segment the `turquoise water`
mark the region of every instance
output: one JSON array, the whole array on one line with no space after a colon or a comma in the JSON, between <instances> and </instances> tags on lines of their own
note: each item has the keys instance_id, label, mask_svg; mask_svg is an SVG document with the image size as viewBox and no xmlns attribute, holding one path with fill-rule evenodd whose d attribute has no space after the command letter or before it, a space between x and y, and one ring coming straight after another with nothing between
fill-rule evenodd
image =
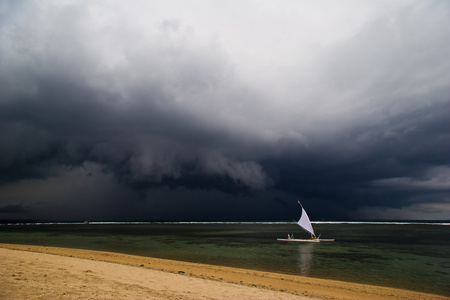
<instances>
[{"instance_id":1,"label":"turquoise water","mask_svg":"<svg viewBox=\"0 0 450 300\"><path fill-rule=\"evenodd\" d=\"M323 238L335 238L336 242L322 243L288 243L276 241L276 237L283 237L292 232L297 238L308 237L294 224L258 223L232 224L216 223L210 224L160 223L158 224L88 224L16 225L0 226L0 242L68 247L108 251L237 267L322 278L333 279L395 287L450 296L450 225L410 224L313 224L317 233L321 233Z\"/></svg>"}]
</instances>

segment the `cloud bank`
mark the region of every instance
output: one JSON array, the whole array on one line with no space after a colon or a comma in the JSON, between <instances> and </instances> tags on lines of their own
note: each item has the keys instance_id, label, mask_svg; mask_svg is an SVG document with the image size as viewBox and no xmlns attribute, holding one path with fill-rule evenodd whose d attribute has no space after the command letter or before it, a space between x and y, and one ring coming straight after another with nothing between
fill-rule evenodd
<instances>
[{"instance_id":1,"label":"cloud bank","mask_svg":"<svg viewBox=\"0 0 450 300\"><path fill-rule=\"evenodd\" d=\"M4 1L0 7L0 208L0 213L16 212L32 218L146 218L136 211L147 210L160 219L219 218L271 218L291 218L297 197L308 203L317 218L383 218L379 212L370 214L371 209L393 209L399 218L427 217L423 209L419 215L409 212L423 207L438 207L442 214L431 214L442 219L450 210L447 184L450 142L449 132L450 84L448 49L450 45L450 5L445 1L402 1L391 4L381 2L366 4L350 1L338 4L328 1L293 3L286 1L275 7L251 2L167 2L135 1L131 3L117 1L63 2ZM191 203L181 212L171 213L170 207L181 207L181 203ZM78 214L63 214L66 206L77 207ZM281 205L280 198L292 198L294 204ZM54 213L46 214L44 207L53 207ZM97 215L102 207L108 207L103 216ZM323 205L331 205L332 209L324 212ZM256 213L250 206L259 203ZM74 187L87 191L84 195Z\"/></svg>"}]
</instances>

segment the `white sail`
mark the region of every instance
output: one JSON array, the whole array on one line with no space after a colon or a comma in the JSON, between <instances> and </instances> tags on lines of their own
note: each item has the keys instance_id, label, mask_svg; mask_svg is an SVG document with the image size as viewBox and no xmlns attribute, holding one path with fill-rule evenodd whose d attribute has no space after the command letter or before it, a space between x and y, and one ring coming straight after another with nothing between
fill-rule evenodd
<instances>
[{"instance_id":1,"label":"white sail","mask_svg":"<svg viewBox=\"0 0 450 300\"><path fill-rule=\"evenodd\" d=\"M301 217L297 223L297 224L301 227L306 231L310 233L311 235L315 237L315 234L309 218L306 212L302 206L302 213ZM301 205L299 201L298 203Z\"/></svg>"},{"instance_id":2,"label":"white sail","mask_svg":"<svg viewBox=\"0 0 450 300\"><path fill-rule=\"evenodd\" d=\"M298 222L297 223L300 227L306 231L311 234L311 238L307 239L296 239L291 236L288 233L288 238L280 238L276 239L279 241L288 242L312 242L316 243L321 242L332 242L336 240L332 239L321 239L319 234L319 237L316 237L315 233L309 218L306 212L301 204L299 200L298 201L299 204L302 208L302 213L300 218Z\"/></svg>"}]
</instances>

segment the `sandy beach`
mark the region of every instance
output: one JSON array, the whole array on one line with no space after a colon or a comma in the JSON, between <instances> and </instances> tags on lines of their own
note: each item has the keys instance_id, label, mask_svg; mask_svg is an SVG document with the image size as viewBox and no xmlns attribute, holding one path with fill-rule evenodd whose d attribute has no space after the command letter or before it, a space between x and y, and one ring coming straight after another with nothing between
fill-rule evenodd
<instances>
[{"instance_id":1,"label":"sandy beach","mask_svg":"<svg viewBox=\"0 0 450 300\"><path fill-rule=\"evenodd\" d=\"M0 299L7 299L406 299L448 299L447 297L391 288L319 279L242 269L176 261L107 252L64 248L5 244L0 244Z\"/></svg>"}]
</instances>

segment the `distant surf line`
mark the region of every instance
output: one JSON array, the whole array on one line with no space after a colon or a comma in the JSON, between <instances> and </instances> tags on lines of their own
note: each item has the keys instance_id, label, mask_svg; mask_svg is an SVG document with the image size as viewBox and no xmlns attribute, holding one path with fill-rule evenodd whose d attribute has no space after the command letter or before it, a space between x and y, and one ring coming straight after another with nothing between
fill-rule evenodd
<instances>
[{"instance_id":1,"label":"distant surf line","mask_svg":"<svg viewBox=\"0 0 450 300\"><path fill-rule=\"evenodd\" d=\"M253 224L282 225L295 224L295 222L282 222L278 221L268 222L256 222L250 221L246 222L228 221L208 222L196 221L182 221L178 222L172 221L150 221L146 222L124 221L119 222L111 221L85 221L83 222L22 222L0 224L0 226L29 225L116 225L141 225L164 224L177 224L181 225L198 224L202 224L206 225L211 224L233 224L240 225ZM428 222L402 221L310 221L314 224L336 224L359 225L430 225L449 226L450 222L436 222L432 221Z\"/></svg>"}]
</instances>

